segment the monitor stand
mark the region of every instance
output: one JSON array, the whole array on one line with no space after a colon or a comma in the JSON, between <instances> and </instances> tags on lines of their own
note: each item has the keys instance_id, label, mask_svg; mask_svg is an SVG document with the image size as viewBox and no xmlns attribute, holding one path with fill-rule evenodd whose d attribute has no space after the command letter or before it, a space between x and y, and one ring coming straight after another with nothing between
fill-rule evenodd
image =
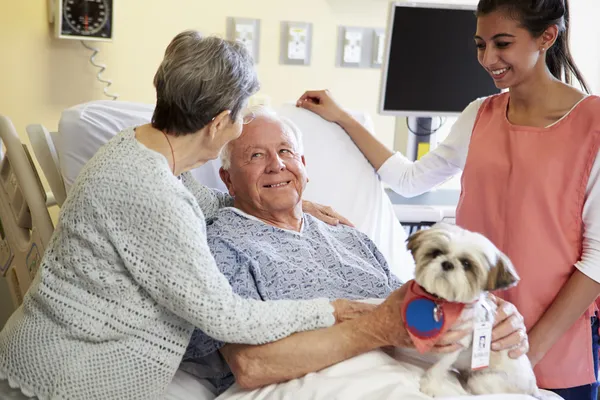
<instances>
[{"instance_id":1,"label":"monitor stand","mask_svg":"<svg viewBox=\"0 0 600 400\"><path fill-rule=\"evenodd\" d=\"M426 154L430 150L432 141L435 136L435 130L433 124L433 118L429 117L407 117L408 130L407 135L406 156L409 160L414 161Z\"/></svg>"}]
</instances>

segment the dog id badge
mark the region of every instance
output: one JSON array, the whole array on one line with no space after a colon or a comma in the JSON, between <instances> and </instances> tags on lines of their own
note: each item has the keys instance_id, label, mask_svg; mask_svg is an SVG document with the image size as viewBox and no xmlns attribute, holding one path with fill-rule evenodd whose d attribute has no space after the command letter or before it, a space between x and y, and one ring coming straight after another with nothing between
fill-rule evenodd
<instances>
[{"instance_id":1,"label":"dog id badge","mask_svg":"<svg viewBox=\"0 0 600 400\"><path fill-rule=\"evenodd\" d=\"M490 310L483 301L480 305L486 309L486 317L482 320L476 320L474 326L472 349L472 359L471 366L472 370L480 370L489 367L491 350L491 343L493 319L493 315Z\"/></svg>"}]
</instances>

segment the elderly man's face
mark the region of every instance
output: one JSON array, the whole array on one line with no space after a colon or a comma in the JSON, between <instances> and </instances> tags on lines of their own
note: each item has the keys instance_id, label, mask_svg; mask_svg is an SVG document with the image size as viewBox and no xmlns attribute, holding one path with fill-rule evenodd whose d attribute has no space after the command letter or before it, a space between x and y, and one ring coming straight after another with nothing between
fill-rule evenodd
<instances>
[{"instance_id":1,"label":"elderly man's face","mask_svg":"<svg viewBox=\"0 0 600 400\"><path fill-rule=\"evenodd\" d=\"M264 117L260 117L245 127L241 136L231 144L231 165L228 171L222 171L222 177L235 201L241 203L247 208L252 210L271 212L280 212L290 210L300 203L307 180L304 157L297 152L298 145L293 134L288 132L280 122Z\"/></svg>"}]
</instances>

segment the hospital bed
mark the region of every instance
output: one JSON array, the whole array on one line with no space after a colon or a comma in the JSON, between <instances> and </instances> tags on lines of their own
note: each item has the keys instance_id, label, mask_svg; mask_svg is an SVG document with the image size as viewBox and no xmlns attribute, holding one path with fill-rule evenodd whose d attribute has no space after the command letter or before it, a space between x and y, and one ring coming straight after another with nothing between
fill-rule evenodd
<instances>
[{"instance_id":1,"label":"hospital bed","mask_svg":"<svg viewBox=\"0 0 600 400\"><path fill-rule=\"evenodd\" d=\"M93 154L117 132L129 126L147 123L152 115L152 105L107 101L96 101L69 108L62 113L57 132L50 132L42 125L29 125L27 131L37 159L49 184L51 192L44 193L32 164L14 129L8 120L0 118L0 136L9 149L1 164L0 173L3 186L0 192L0 219L29 232L28 240L21 240L26 246L9 241L8 245L14 254L13 263L28 265L27 248L35 245L40 255L47 244L52 228L47 208L50 204L62 205L81 168ZM275 108L278 113L292 119L303 132L308 175L310 180L305 193L306 199L331 206L351 220L357 227L373 239L389 262L394 273L404 280L411 279L413 272L412 259L403 244L407 235L396 217L394 208L377 176L368 162L341 128L307 111L286 104ZM376 351L360 356L300 379L250 392L242 392L235 386L218 398L229 400L245 400L297 398L325 399L342 398L350 400L362 398L377 399L430 399L418 392L418 378L423 369L416 363L399 362L383 352ZM200 380L179 370L166 398L172 400L205 400L214 398L214 388L206 381ZM211 187L225 189L218 176L219 161L212 161L192 172L197 180ZM23 192L24 202L18 203L19 196L6 196L6 179ZM531 400L529 396L477 396L477 400ZM20 398L17 392L9 388L6 382L0 382L0 398ZM25 204L26 214L32 216L19 219L14 211L5 211L19 204ZM35 271L34 267L24 275L20 288L23 294ZM373 129L370 118L362 113L352 114L369 129Z\"/></svg>"}]
</instances>

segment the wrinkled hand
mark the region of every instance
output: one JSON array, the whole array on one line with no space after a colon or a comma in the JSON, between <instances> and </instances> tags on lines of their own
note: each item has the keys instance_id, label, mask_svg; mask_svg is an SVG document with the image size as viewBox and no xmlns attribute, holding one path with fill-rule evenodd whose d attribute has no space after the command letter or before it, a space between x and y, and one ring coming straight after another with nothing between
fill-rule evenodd
<instances>
[{"instance_id":1,"label":"wrinkled hand","mask_svg":"<svg viewBox=\"0 0 600 400\"><path fill-rule=\"evenodd\" d=\"M340 223L353 227L355 226L348 220L330 207L304 200L303 199L302 207L304 212L309 214L322 221L330 225L336 226Z\"/></svg>"},{"instance_id":2,"label":"wrinkled hand","mask_svg":"<svg viewBox=\"0 0 600 400\"><path fill-rule=\"evenodd\" d=\"M491 346L493 351L509 350L509 357L515 359L527 353L529 349L529 344L523 317L518 311L514 305L495 296L492 299L496 302L497 307L494 326L492 332L492 344Z\"/></svg>"},{"instance_id":3,"label":"wrinkled hand","mask_svg":"<svg viewBox=\"0 0 600 400\"><path fill-rule=\"evenodd\" d=\"M390 294L384 302L377 308L373 312L370 317L373 319L371 323L372 330L378 339L382 342L384 347L391 346L405 348L415 348L414 344L406 329L402 313L403 303L410 284L405 284ZM432 351L435 353L451 353L463 348L458 342L473 331L471 328L463 328L463 325L472 326L466 323L471 320L474 314L472 307L468 307L463 312L459 319L449 331L440 337Z\"/></svg>"},{"instance_id":4,"label":"wrinkled hand","mask_svg":"<svg viewBox=\"0 0 600 400\"><path fill-rule=\"evenodd\" d=\"M404 284L398 289L392 292L368 317L372 319L369 323L371 332L380 343L382 347L392 346L405 348L414 347L411 339L406 330L402 314L402 306L410 284Z\"/></svg>"},{"instance_id":5,"label":"wrinkled hand","mask_svg":"<svg viewBox=\"0 0 600 400\"><path fill-rule=\"evenodd\" d=\"M348 300L344 299L333 300L332 305L334 308L334 313L336 324L346 321L354 319L368 313L372 312L377 306L376 304L371 304L363 302Z\"/></svg>"},{"instance_id":6,"label":"wrinkled hand","mask_svg":"<svg viewBox=\"0 0 600 400\"><path fill-rule=\"evenodd\" d=\"M297 106L306 109L315 113L328 121L337 123L346 116L345 112L333 99L328 90L321 90L319 91L308 91L303 94L297 102Z\"/></svg>"}]
</instances>

